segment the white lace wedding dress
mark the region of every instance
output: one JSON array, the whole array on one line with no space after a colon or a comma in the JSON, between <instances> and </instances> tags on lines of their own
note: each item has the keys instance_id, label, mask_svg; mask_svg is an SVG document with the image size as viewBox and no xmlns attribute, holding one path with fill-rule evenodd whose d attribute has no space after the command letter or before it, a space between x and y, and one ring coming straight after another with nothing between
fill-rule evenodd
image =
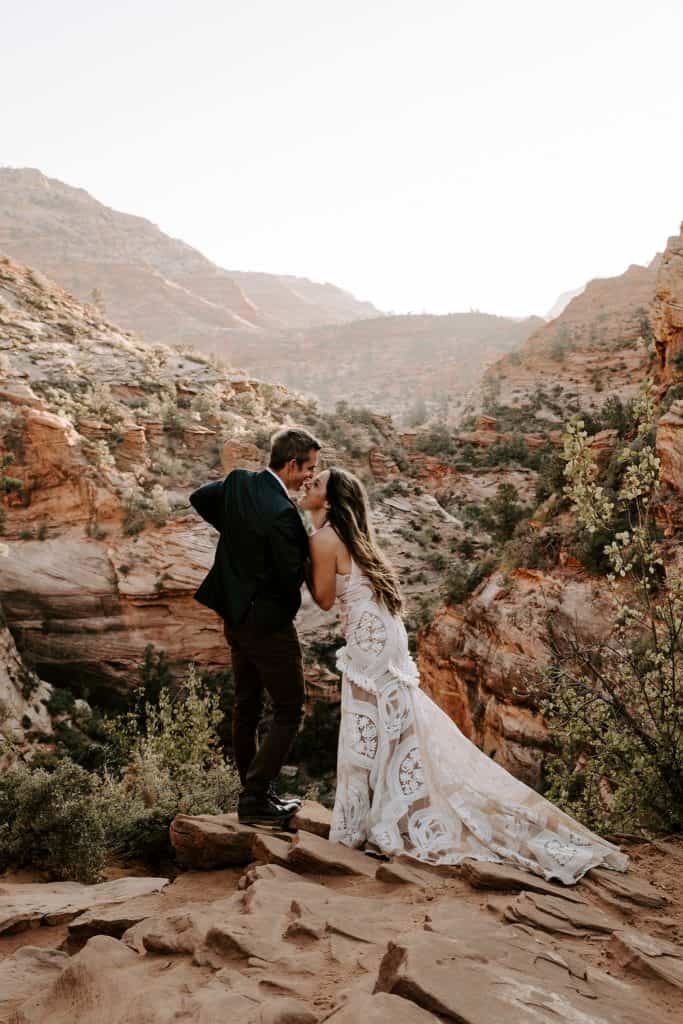
<instances>
[{"instance_id":1,"label":"white lace wedding dress","mask_svg":"<svg viewBox=\"0 0 683 1024\"><path fill-rule=\"evenodd\" d=\"M600 865L619 871L627 870L628 858L615 847L589 831L500 767L468 740L438 706L420 690L417 668L410 655L404 623L375 600L369 582L353 563L351 574L337 577L337 596L342 608L346 645L337 653L337 664L342 674L342 711L338 750L337 787L330 838L356 848L368 843L389 855L403 854L434 864L457 864L466 858L507 863L571 885L592 867Z\"/></svg>"}]
</instances>

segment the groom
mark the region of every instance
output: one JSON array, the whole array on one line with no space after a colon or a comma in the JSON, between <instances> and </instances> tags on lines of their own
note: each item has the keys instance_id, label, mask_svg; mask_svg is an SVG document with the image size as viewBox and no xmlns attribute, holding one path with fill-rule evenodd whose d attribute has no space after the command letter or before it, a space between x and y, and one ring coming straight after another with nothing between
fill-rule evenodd
<instances>
[{"instance_id":1,"label":"groom","mask_svg":"<svg viewBox=\"0 0 683 1024\"><path fill-rule=\"evenodd\" d=\"M271 788L291 747L301 719L304 697L304 684L301 651L293 620L300 606L305 562L308 556L308 536L288 491L296 491L315 474L320 443L304 430L291 428L278 431L271 439L269 467L259 472L235 469L224 480L206 484L189 495L192 506L220 533L213 567L194 596L223 617L225 637L231 649L235 689L233 716L233 752L242 785L238 806L239 821L245 824L283 824L297 809L300 801L282 801ZM273 713L271 729L257 748L256 736L263 709L264 690L270 695Z\"/></svg>"}]
</instances>

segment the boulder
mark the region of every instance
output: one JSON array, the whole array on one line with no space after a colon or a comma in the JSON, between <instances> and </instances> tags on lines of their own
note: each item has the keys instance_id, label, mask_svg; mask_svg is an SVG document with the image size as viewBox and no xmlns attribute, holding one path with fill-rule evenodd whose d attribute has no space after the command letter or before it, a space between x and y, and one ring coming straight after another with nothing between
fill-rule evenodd
<instances>
[{"instance_id":1,"label":"boulder","mask_svg":"<svg viewBox=\"0 0 683 1024\"><path fill-rule=\"evenodd\" d=\"M620 925L597 908L586 903L570 902L559 897L530 892L523 892L505 908L504 915L505 919L512 922L526 924L550 933L580 936L586 936L592 933L611 933Z\"/></svg>"},{"instance_id":2,"label":"boulder","mask_svg":"<svg viewBox=\"0 0 683 1024\"><path fill-rule=\"evenodd\" d=\"M254 859L252 851L256 832L254 828L240 824L235 813L217 815L179 815L174 818L170 827L170 838L179 862L182 866L205 869L233 866L246 866Z\"/></svg>"},{"instance_id":3,"label":"boulder","mask_svg":"<svg viewBox=\"0 0 683 1024\"><path fill-rule=\"evenodd\" d=\"M7 1021L11 1019L13 1011L35 991L47 985L60 974L69 958L66 952L29 946L24 946L5 959L0 961L0 1021Z\"/></svg>"},{"instance_id":4,"label":"boulder","mask_svg":"<svg viewBox=\"0 0 683 1024\"><path fill-rule=\"evenodd\" d=\"M616 900L618 904L657 909L669 906L670 898L645 880L636 876L631 872L623 874L601 868L592 868L581 882L584 887L607 901L611 898Z\"/></svg>"},{"instance_id":5,"label":"boulder","mask_svg":"<svg viewBox=\"0 0 683 1024\"><path fill-rule=\"evenodd\" d=\"M510 865L483 861L467 860L462 863L462 876L473 888L512 892L530 891L560 897L568 901L584 903L583 898L574 890L547 882L536 876Z\"/></svg>"},{"instance_id":6,"label":"boulder","mask_svg":"<svg viewBox=\"0 0 683 1024\"><path fill-rule=\"evenodd\" d=\"M330 810L316 801L304 800L300 809L291 820L291 827L295 829L313 833L324 838L329 836L332 815Z\"/></svg>"},{"instance_id":7,"label":"boulder","mask_svg":"<svg viewBox=\"0 0 683 1024\"><path fill-rule=\"evenodd\" d=\"M94 885L86 885L74 882L34 883L0 885L0 933L15 932L41 925L52 925L71 921L86 910L106 904L124 903L134 898L159 893L170 881L164 878L126 877Z\"/></svg>"},{"instance_id":8,"label":"boulder","mask_svg":"<svg viewBox=\"0 0 683 1024\"><path fill-rule=\"evenodd\" d=\"M683 990L683 948L672 943L634 930L625 930L614 933L610 947L610 951L619 966L651 978L659 979L679 990Z\"/></svg>"},{"instance_id":9,"label":"boulder","mask_svg":"<svg viewBox=\"0 0 683 1024\"><path fill-rule=\"evenodd\" d=\"M475 1024L543 1024L551 1020L556 1024L642 1024L642 1007L635 1006L630 992L604 975L593 978L585 970L577 971L573 963L550 947L511 932L506 942L501 943L496 924L472 913L460 915L458 937L415 932L398 941L390 942L379 968L375 991L392 993L412 1001L443 1019Z\"/></svg>"},{"instance_id":10,"label":"boulder","mask_svg":"<svg viewBox=\"0 0 683 1024\"><path fill-rule=\"evenodd\" d=\"M100 934L121 938L126 931L138 923L162 912L164 908L163 895L150 895L116 904L95 906L76 917L68 924L68 948L70 952L78 949L92 936Z\"/></svg>"},{"instance_id":11,"label":"boulder","mask_svg":"<svg viewBox=\"0 0 683 1024\"><path fill-rule=\"evenodd\" d=\"M377 866L376 861L357 850L348 847L340 843L333 843L312 833L301 831L294 836L287 859L288 865L296 870L325 874L358 875L374 879Z\"/></svg>"}]
</instances>

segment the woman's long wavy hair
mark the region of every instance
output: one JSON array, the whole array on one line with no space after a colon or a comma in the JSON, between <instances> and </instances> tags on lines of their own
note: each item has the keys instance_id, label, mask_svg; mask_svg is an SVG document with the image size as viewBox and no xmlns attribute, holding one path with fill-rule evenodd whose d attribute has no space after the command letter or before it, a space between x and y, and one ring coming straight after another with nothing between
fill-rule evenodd
<instances>
[{"instance_id":1,"label":"woman's long wavy hair","mask_svg":"<svg viewBox=\"0 0 683 1024\"><path fill-rule=\"evenodd\" d=\"M355 475L338 467L330 467L326 491L326 497L329 504L328 521L348 549L352 558L358 565L371 584L375 597L393 614L399 614L404 606L396 572L377 544L370 519L367 495L362 483Z\"/></svg>"}]
</instances>

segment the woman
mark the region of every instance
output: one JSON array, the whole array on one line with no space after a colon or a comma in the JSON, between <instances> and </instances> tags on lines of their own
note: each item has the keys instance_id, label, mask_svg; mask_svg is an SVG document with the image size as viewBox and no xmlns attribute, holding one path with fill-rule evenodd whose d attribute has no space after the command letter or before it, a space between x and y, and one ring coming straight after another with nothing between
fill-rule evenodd
<instances>
[{"instance_id":1,"label":"woman","mask_svg":"<svg viewBox=\"0 0 683 1024\"><path fill-rule=\"evenodd\" d=\"M597 864L624 872L629 859L616 848L580 825L484 755L420 689L418 672L410 653L401 615L402 600L396 574L374 540L364 487L354 475L338 467L323 471L307 484L302 505L312 520L310 589L315 600L323 610L340 601L346 644L337 654L337 664L342 674L342 713L338 749L337 788L330 839L353 847L370 846L388 855L405 854L433 864L456 864L466 858L507 863L571 885Z\"/></svg>"}]
</instances>

